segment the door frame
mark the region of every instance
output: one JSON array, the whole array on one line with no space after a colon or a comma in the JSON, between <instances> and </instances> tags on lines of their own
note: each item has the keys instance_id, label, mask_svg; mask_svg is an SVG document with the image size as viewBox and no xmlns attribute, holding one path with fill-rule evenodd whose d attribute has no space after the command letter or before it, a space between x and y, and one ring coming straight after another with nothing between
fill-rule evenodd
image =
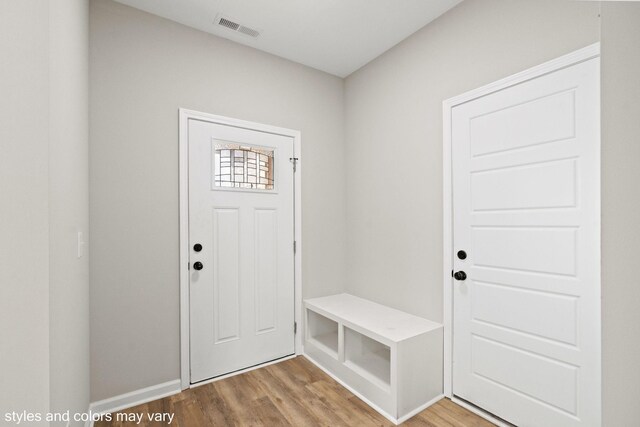
<instances>
[{"instance_id":1,"label":"door frame","mask_svg":"<svg viewBox=\"0 0 640 427\"><path fill-rule=\"evenodd\" d=\"M179 271L180 295L180 345L181 389L185 390L191 387L190 378L190 330L189 271L188 267L189 259L189 196L188 192L189 170L188 147L188 120L193 119L200 120L212 123L236 127L285 136L293 138L293 155L297 158L294 176L294 239L296 243L296 249L294 253L294 320L300 329L302 325L302 224L301 189L302 183L301 154L301 132L279 127L180 108L179 114L179 239L180 267ZM295 355L302 355L302 333L299 328L294 336L295 348ZM247 369L217 377L214 380L246 371ZM209 380L198 383L194 386L213 381ZM259 366L264 366L272 362L267 362Z\"/></svg>"},{"instance_id":2,"label":"door frame","mask_svg":"<svg viewBox=\"0 0 640 427\"><path fill-rule=\"evenodd\" d=\"M443 101L443 274L443 313L444 335L444 395L465 407L499 425L505 425L498 420L453 396L453 294L452 290L453 280L449 272L453 270L454 257L453 252L453 203L452 172L453 162L452 147L452 109L456 106L544 75L600 56L600 43L598 42L555 59L481 87ZM601 383L601 372L596 372L599 378ZM601 345L597 356L601 357Z\"/></svg>"}]
</instances>

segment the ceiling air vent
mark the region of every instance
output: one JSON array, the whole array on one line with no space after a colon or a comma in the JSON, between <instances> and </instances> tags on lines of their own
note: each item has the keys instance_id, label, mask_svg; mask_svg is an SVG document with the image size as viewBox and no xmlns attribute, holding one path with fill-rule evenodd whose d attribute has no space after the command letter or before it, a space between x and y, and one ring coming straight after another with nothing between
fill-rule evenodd
<instances>
[{"instance_id":1,"label":"ceiling air vent","mask_svg":"<svg viewBox=\"0 0 640 427\"><path fill-rule=\"evenodd\" d=\"M218 22L219 25L226 27L233 30L239 30L237 29L241 26L239 24L222 17L221 17Z\"/></svg>"},{"instance_id":2,"label":"ceiling air vent","mask_svg":"<svg viewBox=\"0 0 640 427\"><path fill-rule=\"evenodd\" d=\"M231 30L247 35L251 37L256 38L260 35L260 31L247 26L242 25L227 17L219 16L215 22L219 25Z\"/></svg>"},{"instance_id":3,"label":"ceiling air vent","mask_svg":"<svg viewBox=\"0 0 640 427\"><path fill-rule=\"evenodd\" d=\"M237 30L242 33L250 36L256 38L254 37L258 37L260 34L257 30L244 26L239 26L241 27Z\"/></svg>"}]
</instances>

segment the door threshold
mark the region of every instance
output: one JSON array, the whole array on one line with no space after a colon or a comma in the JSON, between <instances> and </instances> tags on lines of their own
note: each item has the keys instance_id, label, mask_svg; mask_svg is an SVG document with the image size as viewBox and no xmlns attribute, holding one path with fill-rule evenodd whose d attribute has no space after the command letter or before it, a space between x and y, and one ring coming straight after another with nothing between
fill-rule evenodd
<instances>
[{"instance_id":1,"label":"door threshold","mask_svg":"<svg viewBox=\"0 0 640 427\"><path fill-rule=\"evenodd\" d=\"M221 380L248 372L254 370L278 363L294 358L298 355L294 353L289 355L258 364L252 366L214 377L196 382L195 383L191 383L189 388L193 388L197 387Z\"/></svg>"},{"instance_id":2,"label":"door threshold","mask_svg":"<svg viewBox=\"0 0 640 427\"><path fill-rule=\"evenodd\" d=\"M460 397L454 395L451 397L451 401L483 418L492 423L500 427L517 427L516 425L511 423L492 413Z\"/></svg>"}]
</instances>

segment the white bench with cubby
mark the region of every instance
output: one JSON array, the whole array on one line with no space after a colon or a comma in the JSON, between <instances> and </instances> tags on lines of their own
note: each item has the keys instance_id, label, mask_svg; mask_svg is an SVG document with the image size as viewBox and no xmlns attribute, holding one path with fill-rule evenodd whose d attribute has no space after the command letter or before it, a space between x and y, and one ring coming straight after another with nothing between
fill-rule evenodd
<instances>
[{"instance_id":1,"label":"white bench with cubby","mask_svg":"<svg viewBox=\"0 0 640 427\"><path fill-rule=\"evenodd\" d=\"M339 294L305 300L305 356L339 382L384 416L397 425L436 402L443 397L443 328L441 324L348 294Z\"/></svg>"}]
</instances>

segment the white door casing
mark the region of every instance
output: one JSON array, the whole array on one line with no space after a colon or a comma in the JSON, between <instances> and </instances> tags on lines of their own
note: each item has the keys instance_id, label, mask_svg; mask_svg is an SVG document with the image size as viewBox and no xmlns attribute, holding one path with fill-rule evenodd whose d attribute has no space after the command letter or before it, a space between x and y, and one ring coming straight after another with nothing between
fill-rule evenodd
<instances>
[{"instance_id":1,"label":"white door casing","mask_svg":"<svg viewBox=\"0 0 640 427\"><path fill-rule=\"evenodd\" d=\"M459 397L518 426L597 426L601 423L600 323L600 131L599 58L591 47L551 66L547 64L521 78L444 105L449 109L451 150L452 228L448 237L454 244L448 248L451 269L468 273L466 281L447 280L445 284L445 307L451 317L445 319L450 345L447 356L451 376L446 379L448 396ZM461 249L468 253L463 261L455 255Z\"/></svg>"},{"instance_id":2,"label":"white door casing","mask_svg":"<svg viewBox=\"0 0 640 427\"><path fill-rule=\"evenodd\" d=\"M293 164L295 136L253 129L243 123L219 123L222 121L183 117L182 126L186 126L188 144L188 254L191 267L187 272L189 280L189 382L193 383L240 370L294 353L294 308L294 181ZM214 181L216 147L233 146L273 152L274 186L273 190L218 187ZM202 244L202 250L197 252L193 249L196 243ZM195 262L203 263L201 270L195 270Z\"/></svg>"}]
</instances>

